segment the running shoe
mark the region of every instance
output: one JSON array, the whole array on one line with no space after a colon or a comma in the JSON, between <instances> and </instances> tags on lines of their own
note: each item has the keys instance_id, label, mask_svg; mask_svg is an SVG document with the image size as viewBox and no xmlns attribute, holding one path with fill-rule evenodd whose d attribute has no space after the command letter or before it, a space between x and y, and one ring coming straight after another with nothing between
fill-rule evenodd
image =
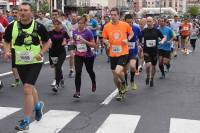
<instances>
[{"instance_id":1,"label":"running shoe","mask_svg":"<svg viewBox=\"0 0 200 133\"><path fill-rule=\"evenodd\" d=\"M56 86L53 86L52 91L56 93L58 92L59 85L58 87L58 85L54 85Z\"/></svg>"},{"instance_id":2,"label":"running shoe","mask_svg":"<svg viewBox=\"0 0 200 133\"><path fill-rule=\"evenodd\" d=\"M40 121L43 115L44 102L41 101L39 102L35 105L35 119L36 121Z\"/></svg>"},{"instance_id":3,"label":"running shoe","mask_svg":"<svg viewBox=\"0 0 200 133\"><path fill-rule=\"evenodd\" d=\"M0 89L4 88L3 87L3 83L0 79Z\"/></svg>"},{"instance_id":4,"label":"running shoe","mask_svg":"<svg viewBox=\"0 0 200 133\"><path fill-rule=\"evenodd\" d=\"M147 78L146 79L146 85L149 85L149 80L151 79Z\"/></svg>"},{"instance_id":5,"label":"running shoe","mask_svg":"<svg viewBox=\"0 0 200 133\"><path fill-rule=\"evenodd\" d=\"M77 92L72 96L75 98L80 98L80 94L81 93Z\"/></svg>"},{"instance_id":6,"label":"running shoe","mask_svg":"<svg viewBox=\"0 0 200 133\"><path fill-rule=\"evenodd\" d=\"M19 121L19 125L16 125L15 130L22 131L28 130L29 128L29 122L30 124L29 120L26 120L24 119Z\"/></svg>"},{"instance_id":7,"label":"running shoe","mask_svg":"<svg viewBox=\"0 0 200 133\"><path fill-rule=\"evenodd\" d=\"M70 70L68 77L70 78L74 78L75 76L75 75L74 71Z\"/></svg>"},{"instance_id":8,"label":"running shoe","mask_svg":"<svg viewBox=\"0 0 200 133\"><path fill-rule=\"evenodd\" d=\"M138 88L135 82L131 82L131 89L132 91L136 91Z\"/></svg>"},{"instance_id":9,"label":"running shoe","mask_svg":"<svg viewBox=\"0 0 200 133\"><path fill-rule=\"evenodd\" d=\"M124 97L124 95L120 90L116 97L117 102L118 101L122 101Z\"/></svg>"},{"instance_id":10,"label":"running shoe","mask_svg":"<svg viewBox=\"0 0 200 133\"><path fill-rule=\"evenodd\" d=\"M56 84L56 80L54 79L51 84L51 85L53 88Z\"/></svg>"},{"instance_id":11,"label":"running shoe","mask_svg":"<svg viewBox=\"0 0 200 133\"><path fill-rule=\"evenodd\" d=\"M165 79L165 74L162 74L160 78L161 79Z\"/></svg>"},{"instance_id":12,"label":"running shoe","mask_svg":"<svg viewBox=\"0 0 200 133\"><path fill-rule=\"evenodd\" d=\"M152 78L150 81L150 87L153 87L154 86L154 82Z\"/></svg>"},{"instance_id":13,"label":"running shoe","mask_svg":"<svg viewBox=\"0 0 200 133\"><path fill-rule=\"evenodd\" d=\"M60 85L63 89L64 87L64 80L63 78L60 82Z\"/></svg>"},{"instance_id":14,"label":"running shoe","mask_svg":"<svg viewBox=\"0 0 200 133\"><path fill-rule=\"evenodd\" d=\"M126 83L122 84L120 89L123 94L125 94L128 90L128 88L126 84L124 84Z\"/></svg>"},{"instance_id":15,"label":"running shoe","mask_svg":"<svg viewBox=\"0 0 200 133\"><path fill-rule=\"evenodd\" d=\"M11 84L11 87L18 87L20 85L20 81L16 81L16 82Z\"/></svg>"}]
</instances>

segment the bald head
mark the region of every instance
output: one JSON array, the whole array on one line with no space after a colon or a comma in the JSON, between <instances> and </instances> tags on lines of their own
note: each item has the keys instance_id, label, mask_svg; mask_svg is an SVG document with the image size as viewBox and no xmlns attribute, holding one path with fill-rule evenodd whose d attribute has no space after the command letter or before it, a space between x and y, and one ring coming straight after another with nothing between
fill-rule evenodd
<instances>
[{"instance_id":1,"label":"bald head","mask_svg":"<svg viewBox=\"0 0 200 133\"><path fill-rule=\"evenodd\" d=\"M152 17L147 17L147 24L148 28L153 28L154 21Z\"/></svg>"}]
</instances>

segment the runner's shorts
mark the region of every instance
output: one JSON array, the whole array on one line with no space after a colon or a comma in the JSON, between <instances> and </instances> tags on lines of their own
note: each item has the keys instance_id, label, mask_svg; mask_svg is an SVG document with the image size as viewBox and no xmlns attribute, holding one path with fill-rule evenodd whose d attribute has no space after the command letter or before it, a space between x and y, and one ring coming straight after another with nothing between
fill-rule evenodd
<instances>
[{"instance_id":1,"label":"runner's shorts","mask_svg":"<svg viewBox=\"0 0 200 133\"><path fill-rule=\"evenodd\" d=\"M158 58L157 53L144 53L144 59L145 63L147 63L151 62L151 64L155 66L157 63Z\"/></svg>"},{"instance_id":2,"label":"runner's shorts","mask_svg":"<svg viewBox=\"0 0 200 133\"><path fill-rule=\"evenodd\" d=\"M16 65L20 78L23 84L27 83L28 84L35 85L37 79L39 74L42 67L42 63L35 63L37 64L23 65Z\"/></svg>"},{"instance_id":3,"label":"runner's shorts","mask_svg":"<svg viewBox=\"0 0 200 133\"><path fill-rule=\"evenodd\" d=\"M110 57L110 64L111 70L115 70L117 65L119 65L125 67L127 65L128 61L128 55L121 55L123 56L115 57Z\"/></svg>"},{"instance_id":4,"label":"runner's shorts","mask_svg":"<svg viewBox=\"0 0 200 133\"><path fill-rule=\"evenodd\" d=\"M171 57L171 51L168 51L160 49L158 50L159 56L163 56L162 57L170 59Z\"/></svg>"}]
</instances>

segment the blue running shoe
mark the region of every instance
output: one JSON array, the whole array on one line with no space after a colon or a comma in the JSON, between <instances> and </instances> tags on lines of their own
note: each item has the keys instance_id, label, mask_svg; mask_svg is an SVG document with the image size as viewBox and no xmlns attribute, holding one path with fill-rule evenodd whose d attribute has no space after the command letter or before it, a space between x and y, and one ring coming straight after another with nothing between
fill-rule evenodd
<instances>
[{"instance_id":1,"label":"blue running shoe","mask_svg":"<svg viewBox=\"0 0 200 133\"><path fill-rule=\"evenodd\" d=\"M38 102L35 106L35 119L36 121L40 121L43 115L43 111L44 103L42 101Z\"/></svg>"},{"instance_id":2,"label":"blue running shoe","mask_svg":"<svg viewBox=\"0 0 200 133\"><path fill-rule=\"evenodd\" d=\"M28 119L24 119L19 121L19 126L18 124L15 128L15 130L22 131L28 130L29 128L30 121Z\"/></svg>"}]
</instances>

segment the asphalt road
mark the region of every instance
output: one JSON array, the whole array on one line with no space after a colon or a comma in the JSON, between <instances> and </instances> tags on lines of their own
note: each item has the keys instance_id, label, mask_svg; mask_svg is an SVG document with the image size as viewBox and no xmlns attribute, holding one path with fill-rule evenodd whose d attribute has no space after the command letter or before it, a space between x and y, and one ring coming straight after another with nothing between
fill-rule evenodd
<instances>
[{"instance_id":1,"label":"asphalt road","mask_svg":"<svg viewBox=\"0 0 200 133\"><path fill-rule=\"evenodd\" d=\"M101 103L116 89L113 83L110 67L106 60L105 56L99 55L96 59L95 66L95 70L97 82L97 91L92 94L91 87L91 83L88 75L84 67L82 78L81 97L78 101L72 97L75 91L74 78L67 78L68 72L68 63L64 64L63 69L65 77L65 88L60 88L59 92L56 96L52 93L50 85L54 77L53 72L49 65L44 65L41 72L36 85L41 99L45 102L45 114L44 121L31 123L31 133L114 133L200 133L200 117L199 113L200 109L200 61L199 63L200 52L199 45L196 51L187 56L186 56L179 52L178 58L172 60L172 67L170 71L166 76L166 79L162 80L159 79L160 74L158 70L157 72L155 80L155 86L151 88L145 85L145 76L143 72L136 78L136 82L139 88L136 92L129 91L123 101L119 102L113 99L106 105ZM0 92L0 133L15 133L14 128L18 120L20 120L23 116L23 94L22 87L13 88L9 87L13 80L13 76L4 76L6 77L1 77L4 83L4 87ZM0 72L2 73L10 71L10 64L1 62L0 67ZM9 113L9 109L13 109L13 108L18 110Z\"/></svg>"}]
</instances>

